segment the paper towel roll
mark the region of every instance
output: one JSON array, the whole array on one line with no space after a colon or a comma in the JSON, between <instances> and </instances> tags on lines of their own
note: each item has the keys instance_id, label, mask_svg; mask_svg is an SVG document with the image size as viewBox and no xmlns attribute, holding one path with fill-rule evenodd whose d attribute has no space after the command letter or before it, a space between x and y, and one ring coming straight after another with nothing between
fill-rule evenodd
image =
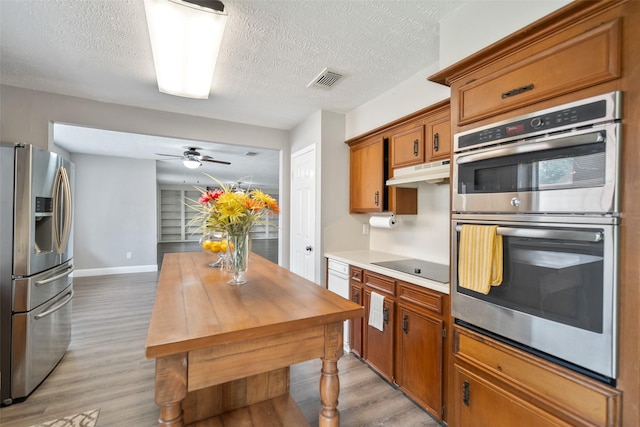
<instances>
[{"instance_id":1,"label":"paper towel roll","mask_svg":"<svg viewBox=\"0 0 640 427\"><path fill-rule=\"evenodd\" d=\"M388 229L396 227L398 223L396 218L392 215L388 216L374 216L370 217L369 223L371 227L380 228L386 228Z\"/></svg>"}]
</instances>

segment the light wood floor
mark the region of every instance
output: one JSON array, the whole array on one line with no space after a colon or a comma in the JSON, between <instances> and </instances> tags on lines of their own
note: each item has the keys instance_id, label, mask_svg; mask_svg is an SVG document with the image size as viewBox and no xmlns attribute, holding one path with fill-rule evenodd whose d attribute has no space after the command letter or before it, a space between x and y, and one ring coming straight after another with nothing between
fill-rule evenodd
<instances>
[{"instance_id":1,"label":"light wood floor","mask_svg":"<svg viewBox=\"0 0 640 427\"><path fill-rule=\"evenodd\" d=\"M144 358L144 345L157 282L157 272L76 278L73 306L73 333L70 348L60 364L26 401L0 409L0 424L4 427L24 427L92 409L101 409L97 427L138 427L155 426L159 411L154 403L154 361ZM341 390L339 404L342 427L364 426L433 427L440 425L397 390L380 378L363 363L351 355L345 355L339 361ZM291 371L291 393L312 426L318 426L317 417L320 406L319 385L320 360L315 360L292 366Z\"/></svg>"}]
</instances>

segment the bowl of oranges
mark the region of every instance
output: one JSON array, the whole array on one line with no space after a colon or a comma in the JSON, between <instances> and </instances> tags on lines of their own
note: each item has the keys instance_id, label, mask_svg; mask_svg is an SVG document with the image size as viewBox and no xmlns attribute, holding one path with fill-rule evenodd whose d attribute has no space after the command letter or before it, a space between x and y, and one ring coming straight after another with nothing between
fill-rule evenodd
<instances>
[{"instance_id":1,"label":"bowl of oranges","mask_svg":"<svg viewBox=\"0 0 640 427\"><path fill-rule=\"evenodd\" d=\"M204 251L217 255L217 260L208 264L209 266L222 268L226 265L228 257L227 256L227 252L229 248L228 242L225 233L212 231L204 233L198 242Z\"/></svg>"}]
</instances>

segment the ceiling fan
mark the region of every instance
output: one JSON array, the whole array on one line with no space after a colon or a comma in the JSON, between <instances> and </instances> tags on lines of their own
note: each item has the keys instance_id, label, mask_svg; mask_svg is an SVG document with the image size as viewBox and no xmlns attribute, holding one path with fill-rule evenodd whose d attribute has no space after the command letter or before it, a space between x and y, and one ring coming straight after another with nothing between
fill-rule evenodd
<instances>
[{"instance_id":1,"label":"ceiling fan","mask_svg":"<svg viewBox=\"0 0 640 427\"><path fill-rule=\"evenodd\" d=\"M157 153L157 155L182 159L184 166L190 169L194 169L202 166L202 162L209 162L229 165L232 163L228 161L219 160L207 155L202 155L198 152L199 148L197 147L187 147L187 150L183 152L183 156L176 155Z\"/></svg>"}]
</instances>

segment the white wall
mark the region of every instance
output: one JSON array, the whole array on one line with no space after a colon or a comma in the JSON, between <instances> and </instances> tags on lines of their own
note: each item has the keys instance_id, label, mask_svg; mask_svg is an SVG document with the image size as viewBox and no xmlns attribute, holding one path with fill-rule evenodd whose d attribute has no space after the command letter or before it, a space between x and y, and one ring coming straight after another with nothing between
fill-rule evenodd
<instances>
[{"instance_id":1,"label":"white wall","mask_svg":"<svg viewBox=\"0 0 640 427\"><path fill-rule=\"evenodd\" d=\"M296 152L311 145L315 145L316 151L316 174L317 178L316 197L317 216L316 221L316 260L315 283L325 284L325 270L324 255L325 251L360 249L366 249L369 245L368 236L364 236L361 231L362 219L348 214L349 198L349 150L345 142L345 115L324 111L318 111L291 131L291 151Z\"/></svg>"},{"instance_id":2,"label":"white wall","mask_svg":"<svg viewBox=\"0 0 640 427\"><path fill-rule=\"evenodd\" d=\"M71 159L76 165L74 208L74 261L77 275L113 274L134 271L155 271L157 267L157 235L156 180L155 161L80 154L72 154ZM127 260L126 253L131 252L132 257Z\"/></svg>"},{"instance_id":3,"label":"white wall","mask_svg":"<svg viewBox=\"0 0 640 427\"><path fill-rule=\"evenodd\" d=\"M450 96L449 88L427 81L428 76L510 34L569 2L564 0L554 1L491 1L480 0L468 2L443 19L440 26L440 66L429 67L391 90L347 113L346 118L346 139L352 138L435 103ZM396 229L370 229L369 249L449 264L449 185L434 185L423 183L418 187L418 216L400 216L401 224ZM343 240L339 243L346 246L348 242Z\"/></svg>"},{"instance_id":4,"label":"white wall","mask_svg":"<svg viewBox=\"0 0 640 427\"><path fill-rule=\"evenodd\" d=\"M487 46L505 37L571 2L570 0L556 0L552 1L536 0L521 0L515 1L493 0L476 0L467 3L440 21L440 69L443 69Z\"/></svg>"},{"instance_id":5,"label":"white wall","mask_svg":"<svg viewBox=\"0 0 640 427\"><path fill-rule=\"evenodd\" d=\"M288 267L289 255L289 216L288 207L290 172L289 132L281 130L204 118L106 103L73 97L0 85L0 140L30 143L53 151L52 123L58 122L110 130L225 143L276 149L281 151L281 176L279 200L282 210L280 217L280 234L281 242L279 257L281 265ZM104 260L113 261L109 248L103 248L104 253L82 260L82 269L104 268ZM105 177L98 173L82 174L76 173L76 183L81 181L89 188L93 185L109 185L109 181L102 183ZM78 231L75 235L75 245L93 245L82 240L91 237ZM112 182L112 191L121 191L122 183ZM146 250L155 257L157 249L154 244ZM153 187L154 201L150 207L155 215L155 201L156 187ZM120 235L121 239L134 239L138 236ZM80 190L76 190L76 197L81 199L85 197ZM150 236L141 236L142 241L151 242ZM114 227L113 233L120 232L116 224L108 223ZM93 251L98 251L102 248L95 245ZM121 266L126 266L129 261L123 260ZM108 161L101 157L95 162ZM154 222L153 237L157 236ZM81 252L76 248L75 257ZM155 163L153 171L155 177ZM102 188L108 192L109 188Z\"/></svg>"},{"instance_id":6,"label":"white wall","mask_svg":"<svg viewBox=\"0 0 640 427\"><path fill-rule=\"evenodd\" d=\"M436 103L451 96L449 88L426 80L428 76L439 70L435 65L421 71L406 81L368 102L347 113L346 118L346 139L350 139Z\"/></svg>"}]
</instances>

